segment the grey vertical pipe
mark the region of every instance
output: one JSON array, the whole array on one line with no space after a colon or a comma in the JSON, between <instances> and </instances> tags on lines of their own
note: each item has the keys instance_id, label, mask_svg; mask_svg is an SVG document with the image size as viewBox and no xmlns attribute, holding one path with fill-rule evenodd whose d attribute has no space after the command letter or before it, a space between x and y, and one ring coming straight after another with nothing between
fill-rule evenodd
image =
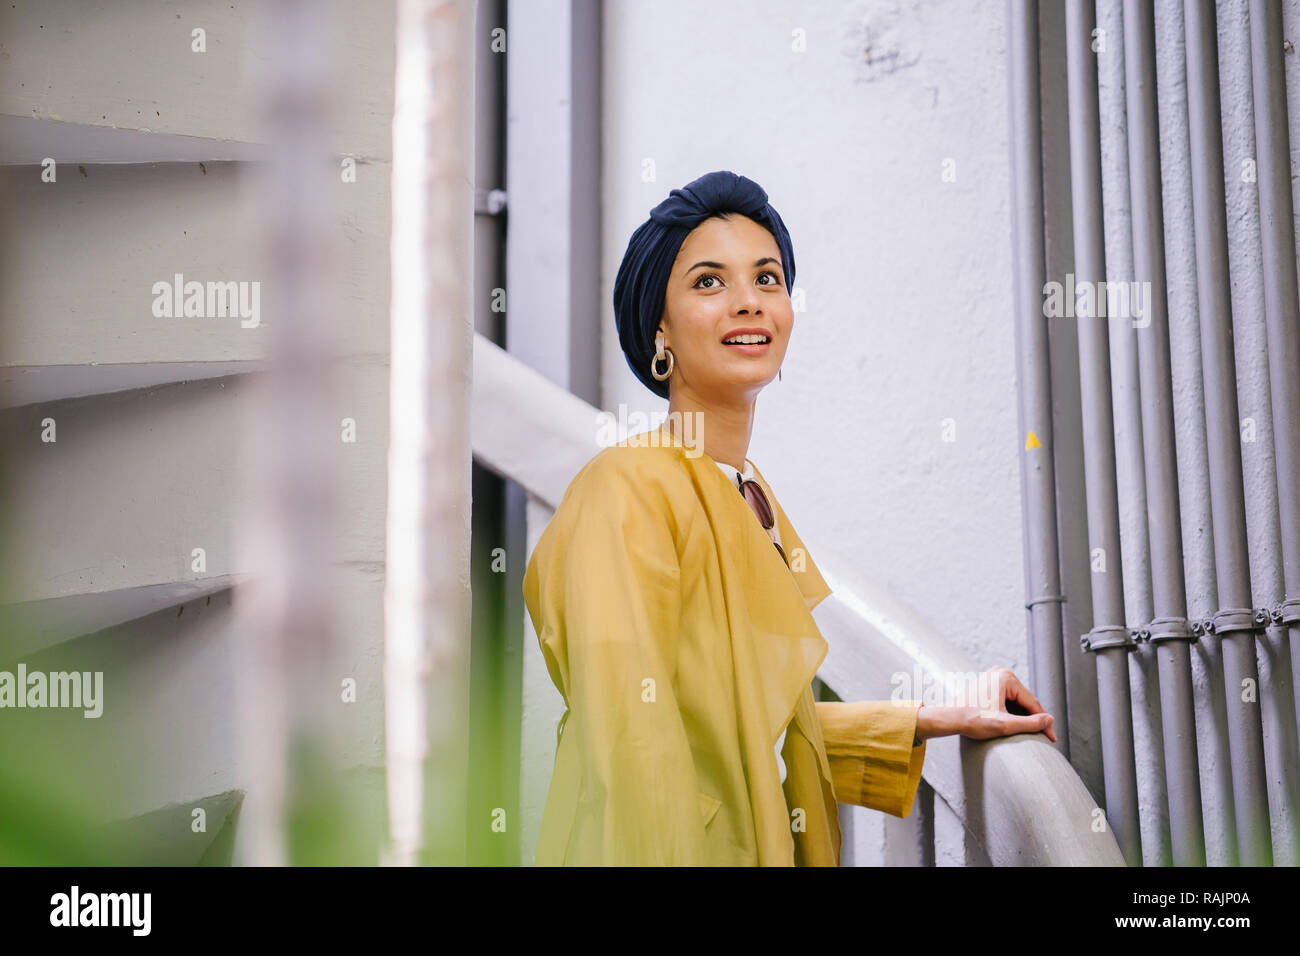
<instances>
[{"instance_id":1,"label":"grey vertical pipe","mask_svg":"<svg viewBox=\"0 0 1300 956\"><path fill-rule=\"evenodd\" d=\"M1038 44L1038 6L1036 0L1007 0L1008 70L1008 96L1011 137L1012 236L1019 440L1024 443L1032 430L1040 446L1020 449L1021 503L1032 692L1054 717L1058 749L1064 750L1068 739L1064 661L1060 607L1061 603L1054 468L1052 454L1052 414L1047 329L1043 306L1045 263L1042 234L1043 221Z\"/></svg>"},{"instance_id":2,"label":"grey vertical pipe","mask_svg":"<svg viewBox=\"0 0 1300 956\"><path fill-rule=\"evenodd\" d=\"M1136 280L1151 282L1149 325L1138 330L1144 464L1147 481L1148 530L1151 554L1153 620L1142 636L1157 644L1171 834L1175 866L1205 865L1205 853L1189 645L1193 636L1186 618L1186 598L1174 443L1173 401L1165 275L1162 198L1156 94L1153 7L1144 0L1124 0L1125 75L1134 270Z\"/></svg>"},{"instance_id":3,"label":"grey vertical pipe","mask_svg":"<svg viewBox=\"0 0 1300 956\"><path fill-rule=\"evenodd\" d=\"M1095 650L1107 818L1129 866L1143 865L1128 664L1129 651L1136 643L1124 623L1124 601L1107 320L1104 297L1095 299L1092 315L1077 314L1089 552L1100 546L1105 563L1092 575L1093 630L1082 639L1085 650ZM1096 17L1093 0L1067 0L1066 15L1071 177L1076 285L1101 289L1105 271L1097 68L1091 46Z\"/></svg>"},{"instance_id":4,"label":"grey vertical pipe","mask_svg":"<svg viewBox=\"0 0 1300 956\"><path fill-rule=\"evenodd\" d=\"M1243 426L1256 425L1256 434L1243 434L1241 445L1249 543L1250 575L1257 620L1263 622L1256 637L1264 731L1264 755L1272 829L1274 866L1300 865L1300 737L1297 733L1297 691L1293 675L1293 645L1287 625L1271 621L1270 612L1286 594L1268 362L1268 339L1257 178L1246 176L1245 156L1253 166L1255 144L1250 18L1247 0L1221 0L1218 7L1221 108L1224 130L1228 240L1230 248L1247 250L1246 256L1233 255L1233 332L1237 356L1238 398Z\"/></svg>"},{"instance_id":5,"label":"grey vertical pipe","mask_svg":"<svg viewBox=\"0 0 1300 956\"><path fill-rule=\"evenodd\" d=\"M1232 333L1218 71L1217 32L1213 0L1188 0L1185 6L1187 88L1198 294L1211 502L1219 610L1212 620L1222 651L1239 859L1243 865L1273 865L1255 634L1256 625L1250 581Z\"/></svg>"},{"instance_id":6,"label":"grey vertical pipe","mask_svg":"<svg viewBox=\"0 0 1300 956\"><path fill-rule=\"evenodd\" d=\"M1060 584L1066 599L1060 604L1069 738L1064 753L1091 793L1104 795L1104 766L1099 716L1096 657L1080 648L1079 636L1093 626L1091 557L1086 547L1088 533L1078 337L1073 314L1048 319L1049 369L1053 400L1053 459L1057 508L1057 532L1060 543ZM1039 63L1060 65L1060 69L1040 69L1040 106L1042 143L1043 241L1045 260L1045 286L1073 284L1074 263L1073 217L1070 172L1068 85L1066 70L1066 18L1063 3L1040 4L1039 35Z\"/></svg>"},{"instance_id":7,"label":"grey vertical pipe","mask_svg":"<svg viewBox=\"0 0 1300 956\"><path fill-rule=\"evenodd\" d=\"M1271 612L1274 622L1288 625L1296 687L1300 684L1300 593L1300 373L1300 295L1298 291L1290 164L1290 150L1284 69L1281 5L1275 0L1252 3L1250 18L1253 90L1264 296L1268 341L1269 367L1285 597Z\"/></svg>"},{"instance_id":8,"label":"grey vertical pipe","mask_svg":"<svg viewBox=\"0 0 1300 956\"><path fill-rule=\"evenodd\" d=\"M1126 614L1129 622L1147 622L1153 618L1141 414L1137 331L1120 317L1109 322L1115 440ZM1122 0L1097 0L1097 25L1107 43L1097 58L1102 144L1104 213L1107 279L1120 284L1133 280L1125 72ZM1134 742L1141 773L1138 783L1145 864L1169 867L1173 858L1167 795L1159 673L1159 647L1142 641L1130 656L1134 722Z\"/></svg>"},{"instance_id":9,"label":"grey vertical pipe","mask_svg":"<svg viewBox=\"0 0 1300 956\"><path fill-rule=\"evenodd\" d=\"M1238 400L1241 417L1241 446L1252 594L1259 626L1255 643L1258 661L1265 765L1271 821L1274 866L1300 865L1300 739L1297 733L1296 687L1293 682L1292 644L1286 625L1271 622L1269 612L1285 593L1283 553L1273 439L1267 334L1257 181L1253 174L1255 142L1248 0L1217 0L1221 112L1223 131L1228 242L1232 255L1232 305ZM1189 566L1189 601L1193 598ZM1226 748L1222 765L1229 764Z\"/></svg>"}]
</instances>

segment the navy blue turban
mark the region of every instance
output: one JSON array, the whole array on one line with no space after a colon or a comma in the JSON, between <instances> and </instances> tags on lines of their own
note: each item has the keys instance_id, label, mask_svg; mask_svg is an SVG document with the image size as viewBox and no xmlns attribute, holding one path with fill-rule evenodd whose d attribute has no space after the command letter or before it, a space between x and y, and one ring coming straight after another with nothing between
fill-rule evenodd
<instances>
[{"instance_id":1,"label":"navy blue turban","mask_svg":"<svg viewBox=\"0 0 1300 956\"><path fill-rule=\"evenodd\" d=\"M703 221L721 213L741 213L771 231L781 252L787 295L794 285L795 265L789 233L763 188L751 180L728 170L707 173L681 189L673 189L668 197L650 212L650 218L632 234L616 278L613 295L616 326L628 366L640 381L660 397L669 398L668 380L657 381L649 370L655 351L655 335L663 312L666 288L674 261L687 235ZM665 360L660 366L661 371L668 366Z\"/></svg>"}]
</instances>

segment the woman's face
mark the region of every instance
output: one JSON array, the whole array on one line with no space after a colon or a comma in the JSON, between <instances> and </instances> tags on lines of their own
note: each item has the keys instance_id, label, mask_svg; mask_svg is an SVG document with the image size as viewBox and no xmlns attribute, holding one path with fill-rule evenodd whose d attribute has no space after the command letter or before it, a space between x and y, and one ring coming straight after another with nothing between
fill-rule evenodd
<instances>
[{"instance_id":1,"label":"woman's face","mask_svg":"<svg viewBox=\"0 0 1300 956\"><path fill-rule=\"evenodd\" d=\"M711 218L699 224L684 240L672 268L665 296L665 312L660 326L665 334L665 343L674 353L674 368L669 381L670 390L684 387L701 396L734 396L738 389L748 398L776 377L783 361L793 325L792 306L786 287L780 252L772 233L745 215L733 213L729 219ZM767 345L723 343L740 329L752 329L769 338Z\"/></svg>"}]
</instances>

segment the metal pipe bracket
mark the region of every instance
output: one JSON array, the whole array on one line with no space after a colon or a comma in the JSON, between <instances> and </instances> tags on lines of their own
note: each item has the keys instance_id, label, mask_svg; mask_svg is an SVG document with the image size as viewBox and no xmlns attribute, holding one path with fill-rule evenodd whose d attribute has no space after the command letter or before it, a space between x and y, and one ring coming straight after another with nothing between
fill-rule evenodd
<instances>
[{"instance_id":1,"label":"metal pipe bracket","mask_svg":"<svg viewBox=\"0 0 1300 956\"><path fill-rule=\"evenodd\" d=\"M1269 608L1225 608L1207 617L1193 623L1193 629L1199 635L1218 634L1245 631L1263 631L1273 619Z\"/></svg>"},{"instance_id":2,"label":"metal pipe bracket","mask_svg":"<svg viewBox=\"0 0 1300 956\"><path fill-rule=\"evenodd\" d=\"M1195 644L1200 634L1196 624L1190 624L1185 617L1157 617L1148 624L1136 629L1134 634L1139 642L1156 643L1173 640L1185 640Z\"/></svg>"},{"instance_id":3,"label":"metal pipe bracket","mask_svg":"<svg viewBox=\"0 0 1300 956\"><path fill-rule=\"evenodd\" d=\"M1101 625L1093 628L1087 633L1080 637L1081 648L1085 652L1101 650L1114 647L1134 647L1137 643L1135 632L1123 625Z\"/></svg>"},{"instance_id":4,"label":"metal pipe bracket","mask_svg":"<svg viewBox=\"0 0 1300 956\"><path fill-rule=\"evenodd\" d=\"M1279 625L1288 625L1300 623L1300 598L1289 598L1272 607L1269 611L1272 622Z\"/></svg>"}]
</instances>

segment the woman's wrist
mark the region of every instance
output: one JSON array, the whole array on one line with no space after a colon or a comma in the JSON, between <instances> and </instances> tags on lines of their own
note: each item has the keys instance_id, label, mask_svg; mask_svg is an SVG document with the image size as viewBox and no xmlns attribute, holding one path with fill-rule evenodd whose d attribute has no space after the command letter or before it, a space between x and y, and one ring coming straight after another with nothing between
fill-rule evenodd
<instances>
[{"instance_id":1,"label":"woman's wrist","mask_svg":"<svg viewBox=\"0 0 1300 956\"><path fill-rule=\"evenodd\" d=\"M953 734L960 732L966 708L949 706L930 706L922 704L917 711L914 746L927 739Z\"/></svg>"}]
</instances>

